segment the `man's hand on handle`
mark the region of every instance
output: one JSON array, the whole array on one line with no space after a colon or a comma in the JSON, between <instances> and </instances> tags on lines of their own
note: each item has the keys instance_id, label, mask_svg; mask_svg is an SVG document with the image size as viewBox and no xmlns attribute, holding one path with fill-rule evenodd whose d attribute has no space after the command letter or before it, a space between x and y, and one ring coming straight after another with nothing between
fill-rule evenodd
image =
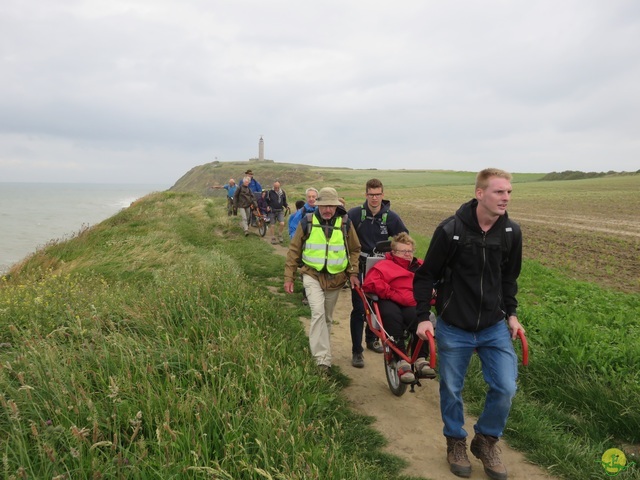
<instances>
[{"instance_id":1,"label":"man's hand on handle","mask_svg":"<svg viewBox=\"0 0 640 480\"><path fill-rule=\"evenodd\" d=\"M426 331L430 332L432 336L435 335L433 323L429 320L424 320L419 323L417 327L417 333L418 337L426 341L428 339Z\"/></svg>"},{"instance_id":2,"label":"man's hand on handle","mask_svg":"<svg viewBox=\"0 0 640 480\"><path fill-rule=\"evenodd\" d=\"M508 318L508 326L511 333L511 337L513 341L517 338L517 334L518 330L522 330L523 333L525 333L525 330L519 322L518 318L514 315L513 315Z\"/></svg>"}]
</instances>

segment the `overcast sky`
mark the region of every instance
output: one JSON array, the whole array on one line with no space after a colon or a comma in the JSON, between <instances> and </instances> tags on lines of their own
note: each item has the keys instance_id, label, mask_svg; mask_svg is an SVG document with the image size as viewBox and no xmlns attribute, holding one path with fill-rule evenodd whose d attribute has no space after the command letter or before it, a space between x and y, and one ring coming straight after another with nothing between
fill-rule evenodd
<instances>
[{"instance_id":1,"label":"overcast sky","mask_svg":"<svg viewBox=\"0 0 640 480\"><path fill-rule=\"evenodd\" d=\"M360 168L401 168L472 170L493 166L516 172L639 170L640 166L640 3L636 0L403 0L396 2L332 0L2 0L0 7L0 181L173 183L192 167L214 161L247 160L258 156L258 137L264 136L266 158L281 162Z\"/></svg>"}]
</instances>

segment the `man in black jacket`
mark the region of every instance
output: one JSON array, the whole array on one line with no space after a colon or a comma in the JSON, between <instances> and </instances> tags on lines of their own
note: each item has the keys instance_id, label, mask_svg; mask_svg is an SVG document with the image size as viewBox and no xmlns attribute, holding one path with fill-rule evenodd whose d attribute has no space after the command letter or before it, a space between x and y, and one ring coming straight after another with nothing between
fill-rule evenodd
<instances>
[{"instance_id":1,"label":"man in black jacket","mask_svg":"<svg viewBox=\"0 0 640 480\"><path fill-rule=\"evenodd\" d=\"M234 194L233 204L233 208L240 213L241 223L245 236L249 236L249 221L251 208L257 208L257 203L255 198L249 187L251 177L245 176L243 179L242 183L236 190Z\"/></svg>"},{"instance_id":2,"label":"man in black jacket","mask_svg":"<svg viewBox=\"0 0 640 480\"><path fill-rule=\"evenodd\" d=\"M283 242L284 220L284 211L288 206L286 194L281 188L280 182L276 181L273 185L273 189L268 192L266 197L271 227L271 235L272 233L271 243L274 244ZM278 240L276 240L276 222L278 226L279 235Z\"/></svg>"},{"instance_id":3,"label":"man in black jacket","mask_svg":"<svg viewBox=\"0 0 640 480\"><path fill-rule=\"evenodd\" d=\"M374 178L367 181L365 188L366 201L361 205L348 210L348 216L355 228L361 245L361 251L359 265L359 276L362 283L366 262L366 258L372 255L377 243L381 241L385 241L403 232L409 233L400 216L390 209L390 201L384 199L383 183L379 180ZM363 329L365 333L365 342L368 349L382 354L383 349L375 334L365 324L365 312L363 303L356 291L352 289L352 311L350 317L350 328L352 343L352 366L359 368L364 368L364 360L362 343Z\"/></svg>"},{"instance_id":4,"label":"man in black jacket","mask_svg":"<svg viewBox=\"0 0 640 480\"><path fill-rule=\"evenodd\" d=\"M426 340L426 331L434 332L434 325L428 320L433 289L437 281L437 345L440 380L440 404L447 446L447 457L452 473L462 477L469 477L472 471L467 452L462 395L464 380L471 357L475 350L479 356L488 390L483 411L474 427L475 434L470 447L472 453L482 461L486 473L491 479L506 480L507 472L500 459L497 443L505 428L513 397L516 391L517 361L512 341L522 327L517 318L517 279L521 270L522 238L518 225L509 220L506 210L512 191L510 173L496 169L485 169L476 176L475 199L462 205L454 216L441 223L436 229L422 266L417 270L414 280L414 295L417 301L418 335ZM461 235L451 235L447 222L459 222ZM458 243L453 257L451 253L453 241ZM505 241L506 235L513 235L509 242Z\"/></svg>"}]
</instances>

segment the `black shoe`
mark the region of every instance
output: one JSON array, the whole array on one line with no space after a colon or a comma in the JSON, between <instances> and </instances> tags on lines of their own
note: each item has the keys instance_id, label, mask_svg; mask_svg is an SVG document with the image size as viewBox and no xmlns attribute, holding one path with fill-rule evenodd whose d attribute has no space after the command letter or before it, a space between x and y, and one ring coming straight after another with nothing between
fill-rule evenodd
<instances>
[{"instance_id":1,"label":"black shoe","mask_svg":"<svg viewBox=\"0 0 640 480\"><path fill-rule=\"evenodd\" d=\"M379 340L376 340L372 342L366 342L366 348L380 354L384 352L383 346Z\"/></svg>"},{"instance_id":2,"label":"black shoe","mask_svg":"<svg viewBox=\"0 0 640 480\"><path fill-rule=\"evenodd\" d=\"M352 356L352 366L356 368L363 368L364 366L364 358L362 353L354 353Z\"/></svg>"}]
</instances>

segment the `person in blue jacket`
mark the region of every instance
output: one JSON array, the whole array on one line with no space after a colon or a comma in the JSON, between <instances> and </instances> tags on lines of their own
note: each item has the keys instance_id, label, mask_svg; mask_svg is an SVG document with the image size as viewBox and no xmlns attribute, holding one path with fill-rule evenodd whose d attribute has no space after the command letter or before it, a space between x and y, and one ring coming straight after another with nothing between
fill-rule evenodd
<instances>
[{"instance_id":1,"label":"person in blue jacket","mask_svg":"<svg viewBox=\"0 0 640 480\"><path fill-rule=\"evenodd\" d=\"M233 212L233 200L236 189L238 188L233 178L231 178L228 183L222 187L227 191L227 204L228 216L231 216Z\"/></svg>"},{"instance_id":2,"label":"person in blue jacket","mask_svg":"<svg viewBox=\"0 0 640 480\"><path fill-rule=\"evenodd\" d=\"M262 188L260 183L254 178L254 175L251 169L250 169L245 172L245 175L250 177L249 188L254 194L259 194L262 192ZM256 199L257 201L257 197L256 195Z\"/></svg>"},{"instance_id":3,"label":"person in blue jacket","mask_svg":"<svg viewBox=\"0 0 640 480\"><path fill-rule=\"evenodd\" d=\"M316 200L318 196L318 192L316 188L310 187L305 191L306 198L306 202L303 207L290 216L288 224L290 238L293 238L298 225L303 216L308 213L314 212L316 207Z\"/></svg>"},{"instance_id":4,"label":"person in blue jacket","mask_svg":"<svg viewBox=\"0 0 640 480\"><path fill-rule=\"evenodd\" d=\"M295 209L291 215L289 216L288 223L288 229L290 237L291 239L294 233L295 235L295 228L297 228L297 223L299 223L299 221L292 227L292 219L294 219L296 213L303 208L305 204L305 200L297 200L295 203Z\"/></svg>"}]
</instances>

